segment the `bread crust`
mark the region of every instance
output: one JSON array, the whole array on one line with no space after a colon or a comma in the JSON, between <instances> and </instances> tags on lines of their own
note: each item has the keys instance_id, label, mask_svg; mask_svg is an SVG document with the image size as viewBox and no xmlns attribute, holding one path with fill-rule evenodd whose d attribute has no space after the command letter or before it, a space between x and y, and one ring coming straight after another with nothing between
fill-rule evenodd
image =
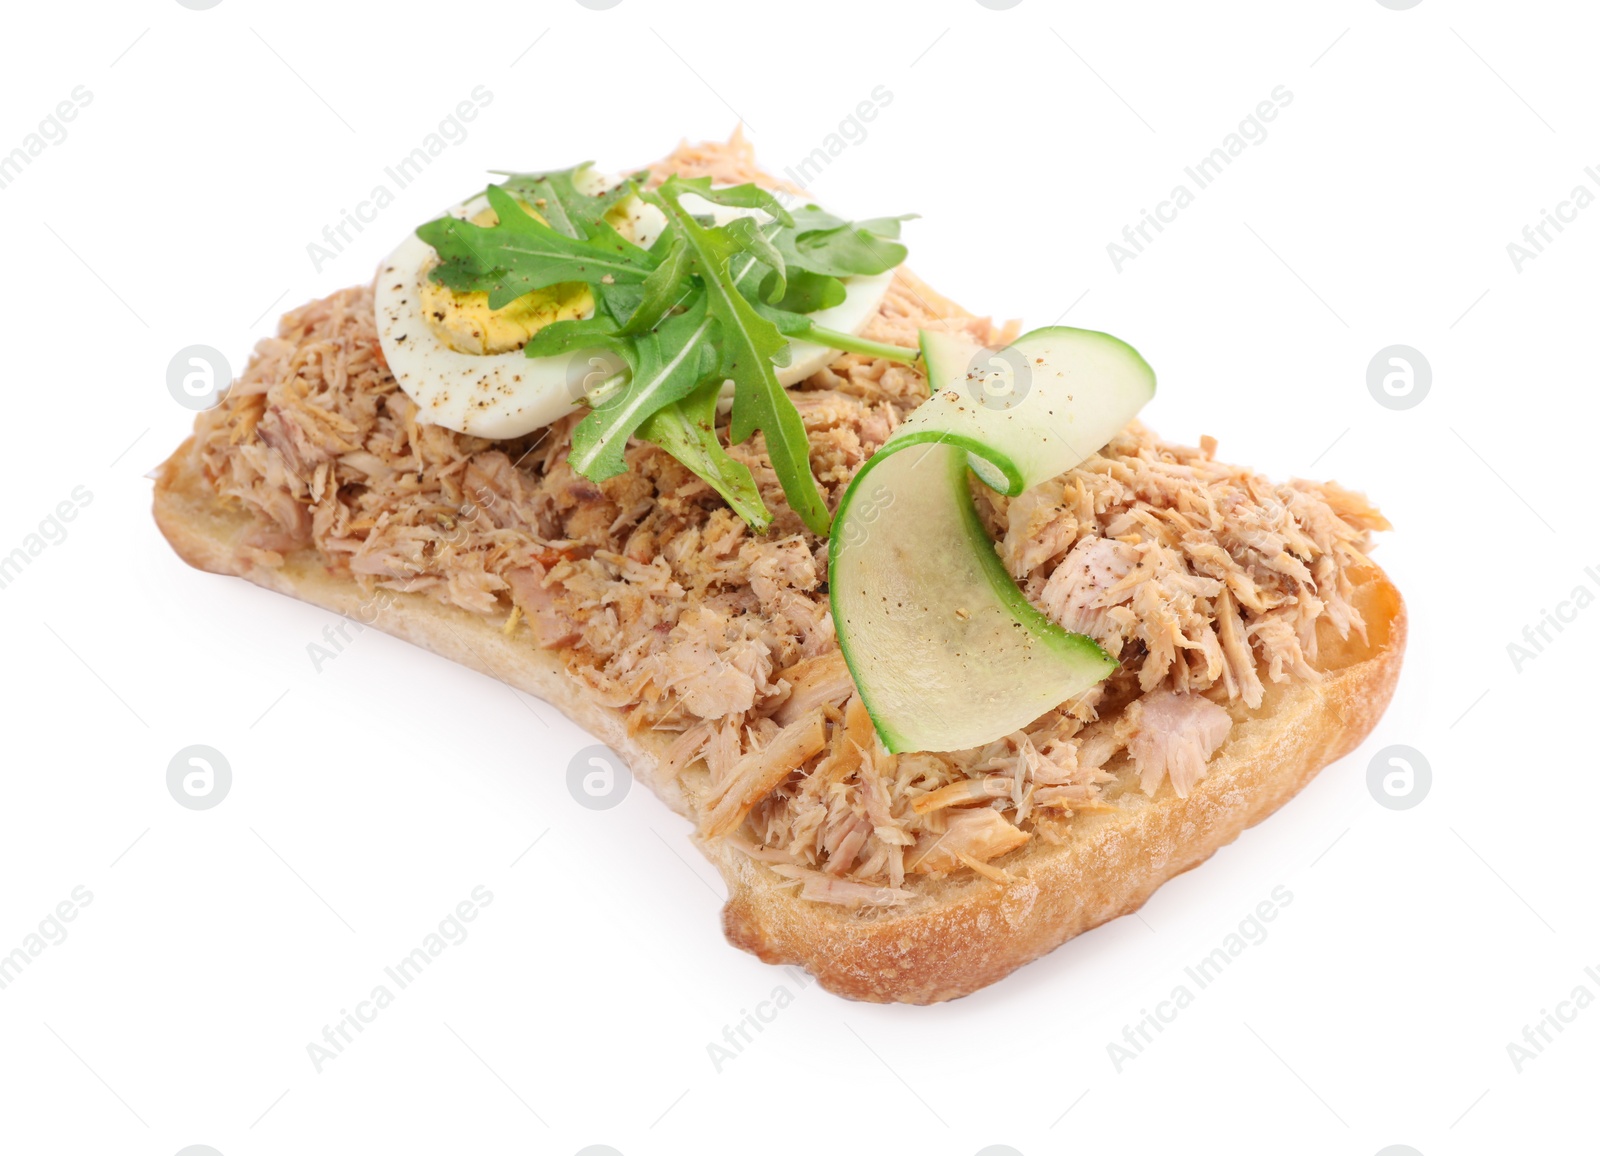
<instances>
[{"instance_id":1,"label":"bread crust","mask_svg":"<svg viewBox=\"0 0 1600 1156\"><path fill-rule=\"evenodd\" d=\"M930 1003L970 994L1100 923L1137 910L1160 884L1200 863L1286 802L1324 766L1354 749L1371 730L1390 700L1401 666L1407 630L1404 600L1376 566L1354 574L1357 606L1368 624L1368 639L1340 640L1324 623L1319 636L1321 682L1268 683L1266 700L1253 712L1234 705L1235 725L1204 780L1183 800L1165 784L1152 800L1135 791L1122 793L1107 811L1075 817L1067 842L1055 846L1039 838L994 863L1012 878L1002 883L971 874L919 881L917 898L902 907L858 911L797 898L794 885L725 842L696 840L728 885L723 927L729 941L770 963L802 965L839 996L878 1002ZM707 776L698 765L681 776L665 777L659 771L671 737L648 729L631 734L625 712L601 704L568 674L561 654L503 634L495 622L420 594L386 593L380 603L365 596L355 580L330 570L313 549L288 555L281 566L260 565L243 546L255 523L240 505L223 501L205 479L192 437L162 465L154 489L154 520L180 557L197 569L238 577L371 625L552 703L619 754L639 780L691 822Z\"/></svg>"},{"instance_id":2,"label":"bread crust","mask_svg":"<svg viewBox=\"0 0 1600 1156\"><path fill-rule=\"evenodd\" d=\"M1037 839L994 863L1015 877L1009 884L972 876L935 883L920 905L864 920L829 904L795 902L775 886L778 878L730 848L713 857L730 885L723 926L728 939L770 963L798 963L814 973L829 991L873 1002L931 1003L972 993L1101 923L1138 910L1160 884L1198 865L1287 802L1325 766L1355 749L1372 729L1390 701L1402 662L1407 628L1404 601L1381 569L1371 568L1354 601L1366 619L1372 646L1339 646L1337 636L1323 636L1324 651L1337 650L1321 681L1271 684L1260 709L1233 711L1236 721L1227 741L1210 759L1208 775L1183 799L1165 783L1152 800L1135 791L1123 794L1112 811L1075 816L1068 841L1056 847Z\"/></svg>"}]
</instances>

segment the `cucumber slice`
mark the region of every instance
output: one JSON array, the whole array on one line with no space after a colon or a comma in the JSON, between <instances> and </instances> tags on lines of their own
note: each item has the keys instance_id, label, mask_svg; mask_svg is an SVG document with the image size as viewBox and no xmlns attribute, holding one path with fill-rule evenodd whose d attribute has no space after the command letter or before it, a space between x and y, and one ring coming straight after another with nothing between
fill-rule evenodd
<instances>
[{"instance_id":1,"label":"cucumber slice","mask_svg":"<svg viewBox=\"0 0 1600 1156\"><path fill-rule=\"evenodd\" d=\"M1155 393L1155 374L1135 350L1110 335L1064 326L1031 331L1003 350L987 350L961 337L924 331L921 341L928 378L937 388L860 470L838 506L830 546L830 601L842 652L878 733L890 752L959 750L983 745L1016 730L1104 679L1117 665L1091 638L1065 631L1033 608L1005 570L974 507L966 476L969 467L991 488L1011 496L1075 467L1109 441Z\"/></svg>"}]
</instances>

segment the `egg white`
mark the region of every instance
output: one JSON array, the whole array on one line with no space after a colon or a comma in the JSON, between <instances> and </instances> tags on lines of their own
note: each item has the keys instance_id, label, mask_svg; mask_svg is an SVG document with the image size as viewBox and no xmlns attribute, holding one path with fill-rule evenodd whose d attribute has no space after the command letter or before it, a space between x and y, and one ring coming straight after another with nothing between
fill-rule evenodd
<instances>
[{"instance_id":1,"label":"egg white","mask_svg":"<svg viewBox=\"0 0 1600 1156\"><path fill-rule=\"evenodd\" d=\"M455 351L440 341L425 318L422 291L435 251L413 232L380 266L375 293L375 309L381 348L401 389L419 406L423 420L458 432L489 439L513 439L556 421L581 407L585 391L596 386L596 373L616 360L603 350L581 350L562 356L530 358L521 351L480 355ZM893 278L893 270L878 275L843 278L847 296L841 304L809 315L817 326L855 334L865 328L877 311ZM776 367L779 383L791 386L824 368L836 355L834 350L806 341L790 341L788 366ZM648 248L666 224L658 208L639 202L631 211L627 228L636 243ZM719 224L757 211L716 206L695 197L684 197L685 209L712 214ZM451 215L467 219L487 207L487 198L481 195L449 210Z\"/></svg>"}]
</instances>

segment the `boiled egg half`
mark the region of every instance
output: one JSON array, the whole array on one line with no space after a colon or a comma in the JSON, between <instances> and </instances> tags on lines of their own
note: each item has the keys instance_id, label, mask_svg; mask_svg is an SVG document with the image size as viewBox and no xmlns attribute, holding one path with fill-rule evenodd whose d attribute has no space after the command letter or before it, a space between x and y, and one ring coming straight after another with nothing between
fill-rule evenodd
<instances>
[{"instance_id":1,"label":"boiled egg half","mask_svg":"<svg viewBox=\"0 0 1600 1156\"><path fill-rule=\"evenodd\" d=\"M429 278L439 259L434 249L413 232L381 265L374 296L381 349L400 387L418 406L424 420L464 434L491 439L516 438L573 413L596 388L616 388L624 368L605 350L581 350L561 356L529 358L522 348L537 331L558 320L592 317L596 303L587 284L559 284L526 295L497 310L489 308L487 292L456 292ZM842 278L847 295L840 304L808 315L821 327L858 335L877 312L893 278L893 270L875 275ZM616 205L606 219L622 236L643 248L649 248L666 224L658 208L630 197ZM775 367L780 384L792 385L819 371L837 356L834 350L806 341L790 341L788 366ZM722 223L757 211L718 206L692 195L683 198L684 208ZM482 226L494 224L497 217L481 195L448 211ZM592 194L617 182L586 172Z\"/></svg>"}]
</instances>

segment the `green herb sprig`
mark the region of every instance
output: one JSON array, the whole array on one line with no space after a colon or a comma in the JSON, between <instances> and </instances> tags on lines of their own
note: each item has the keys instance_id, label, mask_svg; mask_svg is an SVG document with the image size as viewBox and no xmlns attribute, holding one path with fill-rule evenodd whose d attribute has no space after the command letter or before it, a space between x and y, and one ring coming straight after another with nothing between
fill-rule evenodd
<instances>
[{"instance_id":1,"label":"green herb sprig","mask_svg":"<svg viewBox=\"0 0 1600 1156\"><path fill-rule=\"evenodd\" d=\"M589 284L597 305L592 317L554 322L537 332L524 348L529 358L600 349L615 355L627 371L589 399L590 411L574 430L570 462L575 471L596 482L623 472L625 447L632 436L659 446L712 486L753 529L764 533L772 520L748 469L725 452L714 420L724 381L734 383L730 441L738 445L760 430L787 502L814 534L827 536L831 516L809 466L809 444L799 413L776 377L794 339L906 362L916 361L918 350L874 342L814 325L810 316L845 300L844 278L882 273L902 262L907 252L898 239L903 216L848 222L807 203L791 212L772 193L753 184L713 189L710 179L672 176L653 189L642 172L597 195L583 192L585 166L547 174L512 174L486 192L498 222L485 227L447 215L416 230L440 257L431 279L455 291L487 291L491 308L500 309L523 295L561 283ZM647 250L634 244L607 223L607 214L631 197L660 209L667 225ZM684 206L691 195L713 204L759 211L720 225Z\"/></svg>"}]
</instances>

